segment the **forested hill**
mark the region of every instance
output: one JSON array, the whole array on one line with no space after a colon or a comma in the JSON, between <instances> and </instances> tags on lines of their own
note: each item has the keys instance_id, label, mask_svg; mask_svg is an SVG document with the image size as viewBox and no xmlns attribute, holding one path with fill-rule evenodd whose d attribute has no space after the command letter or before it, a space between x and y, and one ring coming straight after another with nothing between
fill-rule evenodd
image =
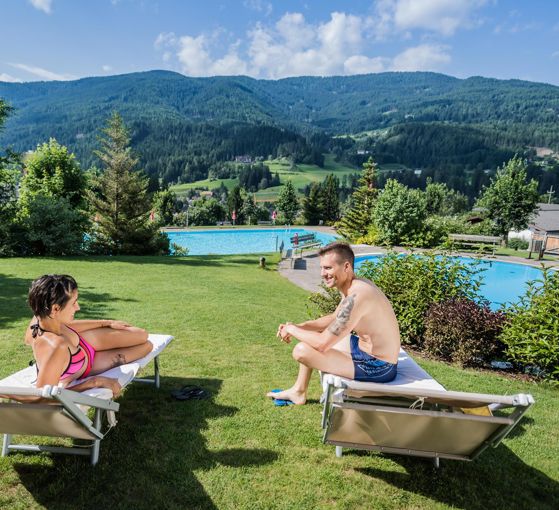
<instances>
[{"instance_id":1,"label":"forested hill","mask_svg":"<svg viewBox=\"0 0 559 510\"><path fill-rule=\"evenodd\" d=\"M312 134L325 133L329 135L354 133L410 123L451 123L500 133L500 148L515 149L528 145L558 147L559 87L516 80L505 81L476 77L463 80L435 73L387 73L340 77L298 77L272 81L240 77L191 78L168 71L152 71L118 76L90 78L67 82L0 83L0 97L15 109L0 136L0 148L11 144L16 151L28 150L51 137L70 147L85 165L92 164L91 150L95 147L97 134L113 111L118 111L132 128L134 144L142 154L151 172L166 173L166 169L159 168L169 156L177 161L172 178L186 164L191 164L196 157L204 159L218 140L220 148L208 159L217 161L243 153L255 155L275 155L280 145L284 151L297 150L310 161L316 157L316 148L308 143ZM266 126L267 143L260 143L254 126ZM162 145L172 152L164 153Z\"/></svg>"}]
</instances>

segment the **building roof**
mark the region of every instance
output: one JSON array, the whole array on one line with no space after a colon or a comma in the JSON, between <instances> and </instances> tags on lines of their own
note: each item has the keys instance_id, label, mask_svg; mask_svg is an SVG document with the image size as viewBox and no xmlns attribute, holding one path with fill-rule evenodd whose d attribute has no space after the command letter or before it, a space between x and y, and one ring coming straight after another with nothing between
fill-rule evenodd
<instances>
[{"instance_id":1,"label":"building roof","mask_svg":"<svg viewBox=\"0 0 559 510\"><path fill-rule=\"evenodd\" d=\"M530 224L530 229L541 232L559 232L559 204L538 204L539 210L537 215Z\"/></svg>"}]
</instances>

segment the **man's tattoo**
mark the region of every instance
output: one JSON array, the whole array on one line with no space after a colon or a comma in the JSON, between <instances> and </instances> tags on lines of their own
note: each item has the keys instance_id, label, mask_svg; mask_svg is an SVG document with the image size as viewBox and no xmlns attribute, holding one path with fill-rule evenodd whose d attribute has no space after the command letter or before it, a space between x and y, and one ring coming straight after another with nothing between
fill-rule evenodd
<instances>
[{"instance_id":1,"label":"man's tattoo","mask_svg":"<svg viewBox=\"0 0 559 510\"><path fill-rule=\"evenodd\" d=\"M343 330L347 325L349 321L351 312L354 306L355 295L350 295L352 296L348 296L341 302L339 311L333 323L328 326L327 330L336 335L340 335Z\"/></svg>"}]
</instances>

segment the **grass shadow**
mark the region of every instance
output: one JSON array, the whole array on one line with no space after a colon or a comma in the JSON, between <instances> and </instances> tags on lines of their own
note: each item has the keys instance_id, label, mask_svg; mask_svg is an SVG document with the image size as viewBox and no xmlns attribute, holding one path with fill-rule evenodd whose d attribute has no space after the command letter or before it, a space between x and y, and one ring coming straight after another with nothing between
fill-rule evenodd
<instances>
[{"instance_id":1,"label":"grass shadow","mask_svg":"<svg viewBox=\"0 0 559 510\"><path fill-rule=\"evenodd\" d=\"M216 404L215 397L221 388L221 379L191 379L166 377L160 390L138 384L131 385L120 400L119 424L102 442L99 465L91 467L86 457L52 456L52 467L39 466L21 461L20 456L14 466L22 484L38 504L49 509L152 508L188 508L211 509L217 508L194 473L200 470L207 470L223 465L244 470L273 462L277 459L277 454L269 450L259 449L227 449L216 451L209 450L203 433L210 421L235 414L238 408ZM176 401L170 395L170 390L187 384L202 386L213 394L209 400Z\"/></svg>"},{"instance_id":2,"label":"grass shadow","mask_svg":"<svg viewBox=\"0 0 559 510\"><path fill-rule=\"evenodd\" d=\"M527 508L555 509L559 500L559 483L537 469L526 464L505 445L501 444L495 449L487 450L477 459L471 462L464 462L441 459L441 467L436 469L431 460L391 455L378 454L392 460L405 470L392 471L374 468L357 468L356 470L366 476L383 481L398 489L421 495L432 500L446 504L453 508L460 508L466 510L484 510L488 508L510 510L512 500L515 508Z\"/></svg>"},{"instance_id":3,"label":"grass shadow","mask_svg":"<svg viewBox=\"0 0 559 510\"><path fill-rule=\"evenodd\" d=\"M28 293L32 280L28 279L17 278L6 274L0 274L0 288L2 291L0 294L0 328L5 328L26 319L31 319L32 313L27 303L27 299ZM84 307L77 318L82 319L100 318L108 315L113 310L115 302L139 302L131 298L117 298L108 293L102 292L96 292L85 286L79 287L80 298L80 302Z\"/></svg>"}]
</instances>

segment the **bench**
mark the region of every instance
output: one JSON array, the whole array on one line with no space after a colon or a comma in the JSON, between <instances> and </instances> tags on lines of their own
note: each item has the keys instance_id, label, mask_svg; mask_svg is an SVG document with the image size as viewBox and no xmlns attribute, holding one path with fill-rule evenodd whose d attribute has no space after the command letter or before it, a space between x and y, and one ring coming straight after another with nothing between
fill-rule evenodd
<instances>
[{"instance_id":1,"label":"bench","mask_svg":"<svg viewBox=\"0 0 559 510\"><path fill-rule=\"evenodd\" d=\"M295 257L298 253L302 257L304 251L322 246L322 242L317 239L315 234L307 234L300 236L296 235L291 237L290 240L293 247L293 253Z\"/></svg>"},{"instance_id":2,"label":"bench","mask_svg":"<svg viewBox=\"0 0 559 510\"><path fill-rule=\"evenodd\" d=\"M476 235L468 234L449 234L449 240L451 244L458 244L466 246L479 247L477 248L491 247L493 251L499 246L501 242L501 238L497 236Z\"/></svg>"},{"instance_id":3,"label":"bench","mask_svg":"<svg viewBox=\"0 0 559 510\"><path fill-rule=\"evenodd\" d=\"M258 220L257 224L260 225L272 225L272 221L268 221Z\"/></svg>"},{"instance_id":4,"label":"bench","mask_svg":"<svg viewBox=\"0 0 559 510\"><path fill-rule=\"evenodd\" d=\"M0 400L0 433L4 434L1 454L6 457L11 451L46 452L89 456L92 466L98 462L101 441L117 422L116 417L120 404L113 401L113 393L107 388L94 388L80 392L71 391L72 384L65 388L58 386L35 387L36 371L35 366L30 366L11 375L0 381L0 394L6 395L43 397L53 403L24 403ZM130 363L113 368L99 375L118 380L122 388L133 381L154 384L157 389L160 385L158 356L173 339L171 335L160 335L150 334L148 339L153 345L152 351L143 358ZM37 443L23 444L14 442L13 435L63 437L90 441L87 446L79 445L68 447L54 446ZM154 360L154 378L136 378L138 371ZM93 420L87 415L90 409L94 410ZM74 384L88 380L84 378L77 381ZM107 426L103 426L103 418L106 418Z\"/></svg>"}]
</instances>

